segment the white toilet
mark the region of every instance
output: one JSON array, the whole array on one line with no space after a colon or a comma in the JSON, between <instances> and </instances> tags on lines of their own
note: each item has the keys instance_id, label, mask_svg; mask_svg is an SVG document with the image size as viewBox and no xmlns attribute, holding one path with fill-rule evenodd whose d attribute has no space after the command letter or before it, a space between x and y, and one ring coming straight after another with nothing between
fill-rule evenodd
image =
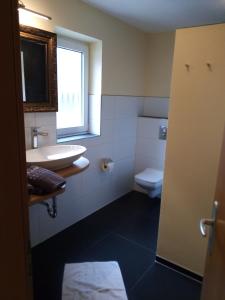
<instances>
[{"instance_id":1,"label":"white toilet","mask_svg":"<svg viewBox=\"0 0 225 300\"><path fill-rule=\"evenodd\" d=\"M150 198L154 198L158 196L160 196L162 188L163 176L163 171L151 168L146 168L145 170L135 175L135 182L141 187L147 191Z\"/></svg>"}]
</instances>

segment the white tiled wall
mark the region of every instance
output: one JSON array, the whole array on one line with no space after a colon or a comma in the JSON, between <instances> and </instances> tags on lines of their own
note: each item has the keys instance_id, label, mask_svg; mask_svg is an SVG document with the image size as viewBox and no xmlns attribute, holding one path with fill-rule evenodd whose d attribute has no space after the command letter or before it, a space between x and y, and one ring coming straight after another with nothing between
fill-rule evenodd
<instances>
[{"instance_id":1,"label":"white tiled wall","mask_svg":"<svg viewBox=\"0 0 225 300\"><path fill-rule=\"evenodd\" d=\"M73 143L86 146L88 150L85 155L90 161L90 167L84 172L67 179L66 192L57 198L58 208L58 215L56 219L52 219L47 215L46 208L38 204L31 207L30 212L31 244L35 245L39 243L90 214L114 200L132 190L133 186L136 136L137 122L137 116L143 112L143 99L139 97L111 96L103 96L102 101L101 124L101 136L77 141ZM40 125L40 130L45 130L49 132L48 140L40 137L40 146L44 143L49 144L52 138L52 144L56 143L55 136L55 113L30 113L25 115L27 148L30 148L30 127ZM114 169L112 173L103 173L100 168L101 159L111 157L115 163Z\"/></svg>"},{"instance_id":2,"label":"white tiled wall","mask_svg":"<svg viewBox=\"0 0 225 300\"><path fill-rule=\"evenodd\" d=\"M73 144L80 144L87 147L87 151L85 155L90 161L90 167L82 173L73 176L67 179L67 184L65 193L57 197L58 211L58 215L56 219L51 219L48 215L45 207L39 204L30 207L30 220L31 242L33 246L39 243L76 222L123 195L132 190L134 182L133 180L135 171L142 170L149 162L149 166L158 167L162 167L162 159L160 156L164 148L165 142L161 142L157 144L155 135L159 125L149 119L141 118L136 117L144 114L144 107L148 109L147 113L152 114L151 107L152 98L120 96L103 96L101 107L101 136L92 138L74 141ZM31 148L31 127L36 126L40 126L40 130L47 131L49 135L46 137L39 137L39 146L52 144L56 143L56 113L25 113L26 145L27 149ZM103 173L100 169L101 160L106 157L114 159L115 165L112 173ZM161 108L161 102L158 102L158 109L160 114ZM94 99L92 95L92 109L94 109ZM154 102L154 112L158 110ZM153 155L153 146L157 155Z\"/></svg>"},{"instance_id":3,"label":"white tiled wall","mask_svg":"<svg viewBox=\"0 0 225 300\"><path fill-rule=\"evenodd\" d=\"M41 113L25 113L25 119L24 117L25 125L25 131L26 145L26 149L30 149L31 147L31 128L34 127L40 127L40 130L43 131L47 132L49 134L46 136L39 136L38 139L39 145L40 147L46 145L52 145L56 144L56 113L54 112L43 112Z\"/></svg>"},{"instance_id":4,"label":"white tiled wall","mask_svg":"<svg viewBox=\"0 0 225 300\"><path fill-rule=\"evenodd\" d=\"M165 153L166 147L166 140L159 140L159 129L160 125L168 126L168 119L145 117L139 117L138 120L137 131L136 152L135 150L136 155L135 162L135 173L138 173L142 171L146 168L149 167L161 170L163 170L164 166ZM144 191L136 185L135 186L135 190Z\"/></svg>"},{"instance_id":5,"label":"white tiled wall","mask_svg":"<svg viewBox=\"0 0 225 300\"><path fill-rule=\"evenodd\" d=\"M89 131L94 134L100 134L100 129L101 111L101 95L89 95Z\"/></svg>"}]
</instances>

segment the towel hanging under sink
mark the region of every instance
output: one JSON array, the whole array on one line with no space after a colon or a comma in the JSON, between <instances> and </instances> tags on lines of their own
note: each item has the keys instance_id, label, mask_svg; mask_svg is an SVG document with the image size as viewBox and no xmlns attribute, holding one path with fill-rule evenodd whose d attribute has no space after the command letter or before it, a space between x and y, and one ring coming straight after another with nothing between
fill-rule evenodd
<instances>
[{"instance_id":1,"label":"towel hanging under sink","mask_svg":"<svg viewBox=\"0 0 225 300\"><path fill-rule=\"evenodd\" d=\"M30 193L37 194L41 194L50 193L55 191L65 186L66 182L64 178L54 172L44 168L36 166L30 166L27 170L28 190Z\"/></svg>"}]
</instances>

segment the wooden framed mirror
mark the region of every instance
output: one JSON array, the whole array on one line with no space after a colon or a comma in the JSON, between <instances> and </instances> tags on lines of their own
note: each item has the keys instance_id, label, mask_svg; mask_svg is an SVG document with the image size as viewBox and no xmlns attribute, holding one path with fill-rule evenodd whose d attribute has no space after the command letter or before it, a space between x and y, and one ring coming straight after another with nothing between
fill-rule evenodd
<instances>
[{"instance_id":1,"label":"wooden framed mirror","mask_svg":"<svg viewBox=\"0 0 225 300\"><path fill-rule=\"evenodd\" d=\"M57 66L56 53L57 41L56 34L46 31L24 25L20 25L21 60L22 88L22 93L25 112L40 112L57 111L58 107L57 94Z\"/></svg>"}]
</instances>

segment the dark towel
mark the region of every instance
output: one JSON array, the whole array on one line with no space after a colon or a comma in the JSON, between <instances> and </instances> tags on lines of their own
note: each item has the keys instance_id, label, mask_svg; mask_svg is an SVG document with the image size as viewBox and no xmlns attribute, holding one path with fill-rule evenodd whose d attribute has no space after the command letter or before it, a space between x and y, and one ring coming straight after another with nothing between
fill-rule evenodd
<instances>
[{"instance_id":1,"label":"dark towel","mask_svg":"<svg viewBox=\"0 0 225 300\"><path fill-rule=\"evenodd\" d=\"M32 185L28 183L27 186L29 196L30 194L41 195L46 194L46 192L40 188L35 187Z\"/></svg>"},{"instance_id":2,"label":"dark towel","mask_svg":"<svg viewBox=\"0 0 225 300\"><path fill-rule=\"evenodd\" d=\"M51 193L64 186L66 182L64 178L53 172L44 168L36 166L32 166L28 168L27 169L27 174L28 184L32 186L33 187L28 188L29 191L34 194L40 194Z\"/></svg>"}]
</instances>

